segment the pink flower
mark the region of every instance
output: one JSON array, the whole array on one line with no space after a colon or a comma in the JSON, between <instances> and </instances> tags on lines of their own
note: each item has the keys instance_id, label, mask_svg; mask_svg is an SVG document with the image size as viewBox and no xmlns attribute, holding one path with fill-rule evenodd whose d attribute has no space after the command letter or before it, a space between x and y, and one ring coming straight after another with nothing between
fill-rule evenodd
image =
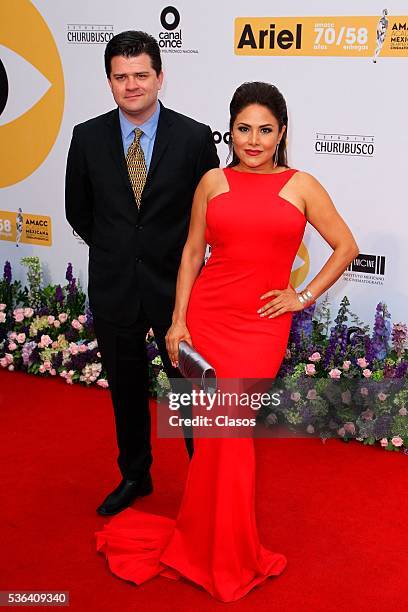
<instances>
[{"instance_id":1,"label":"pink flower","mask_svg":"<svg viewBox=\"0 0 408 612\"><path fill-rule=\"evenodd\" d=\"M87 320L87 316L85 315L79 315L78 318L78 320L81 324L85 324Z\"/></svg>"},{"instance_id":2,"label":"pink flower","mask_svg":"<svg viewBox=\"0 0 408 612\"><path fill-rule=\"evenodd\" d=\"M346 432L345 433L345 429L346 428L342 427L338 429L337 432L339 436L344 437Z\"/></svg>"},{"instance_id":3,"label":"pink flower","mask_svg":"<svg viewBox=\"0 0 408 612\"><path fill-rule=\"evenodd\" d=\"M377 397L381 401L385 401L387 399L388 395L382 392L380 392Z\"/></svg>"},{"instance_id":4,"label":"pink flower","mask_svg":"<svg viewBox=\"0 0 408 612\"><path fill-rule=\"evenodd\" d=\"M405 406L404 406L400 408L398 412L400 416L406 416L408 413L408 412Z\"/></svg>"},{"instance_id":5,"label":"pink flower","mask_svg":"<svg viewBox=\"0 0 408 612\"><path fill-rule=\"evenodd\" d=\"M9 335L9 339L12 340L16 340L17 338L17 333L15 332L11 332Z\"/></svg>"},{"instance_id":6,"label":"pink flower","mask_svg":"<svg viewBox=\"0 0 408 612\"><path fill-rule=\"evenodd\" d=\"M46 360L42 363L44 363L44 366L46 370L52 369L51 368L51 362L48 360Z\"/></svg>"},{"instance_id":7,"label":"pink flower","mask_svg":"<svg viewBox=\"0 0 408 612\"><path fill-rule=\"evenodd\" d=\"M69 348L69 350L71 355L76 355L79 353L79 349L78 345L74 343L70 343Z\"/></svg>"},{"instance_id":8,"label":"pink flower","mask_svg":"<svg viewBox=\"0 0 408 612\"><path fill-rule=\"evenodd\" d=\"M312 362L312 364L309 364L305 365L305 373L310 376L315 374L316 372L315 366Z\"/></svg>"},{"instance_id":9,"label":"pink flower","mask_svg":"<svg viewBox=\"0 0 408 612\"><path fill-rule=\"evenodd\" d=\"M61 324L59 320L55 320L53 323L53 324L55 328L59 328Z\"/></svg>"},{"instance_id":10,"label":"pink flower","mask_svg":"<svg viewBox=\"0 0 408 612\"><path fill-rule=\"evenodd\" d=\"M344 371L348 371L350 369L351 361L347 360L343 362L342 368Z\"/></svg>"},{"instance_id":11,"label":"pink flower","mask_svg":"<svg viewBox=\"0 0 408 612\"><path fill-rule=\"evenodd\" d=\"M46 370L45 366L43 365L45 364L41 364L39 368L39 372L42 373L44 373Z\"/></svg>"},{"instance_id":12,"label":"pink flower","mask_svg":"<svg viewBox=\"0 0 408 612\"><path fill-rule=\"evenodd\" d=\"M360 390L361 395L364 396L368 396L368 388L364 387L363 386Z\"/></svg>"},{"instance_id":13,"label":"pink flower","mask_svg":"<svg viewBox=\"0 0 408 612\"><path fill-rule=\"evenodd\" d=\"M373 410L368 408L363 412L361 413L361 417L365 420L373 420L374 412Z\"/></svg>"},{"instance_id":14,"label":"pink flower","mask_svg":"<svg viewBox=\"0 0 408 612\"><path fill-rule=\"evenodd\" d=\"M82 324L76 319L73 319L72 323L71 324L73 328L79 331L81 331L83 328Z\"/></svg>"},{"instance_id":15,"label":"pink flower","mask_svg":"<svg viewBox=\"0 0 408 612\"><path fill-rule=\"evenodd\" d=\"M34 312L35 311L31 308L29 307L25 307L23 313L25 318L31 318L33 316Z\"/></svg>"},{"instance_id":16,"label":"pink flower","mask_svg":"<svg viewBox=\"0 0 408 612\"><path fill-rule=\"evenodd\" d=\"M26 338L26 337L25 333L19 333L17 336L17 341L19 344L23 344L25 342Z\"/></svg>"},{"instance_id":17,"label":"pink flower","mask_svg":"<svg viewBox=\"0 0 408 612\"><path fill-rule=\"evenodd\" d=\"M53 376L55 376L57 372L56 371L53 367L51 370L50 368L50 374Z\"/></svg>"},{"instance_id":18,"label":"pink flower","mask_svg":"<svg viewBox=\"0 0 408 612\"><path fill-rule=\"evenodd\" d=\"M291 357L291 353L290 349L286 349L285 354L285 359L290 359ZM147 334L147 338L149 335L150 334Z\"/></svg>"},{"instance_id":19,"label":"pink flower","mask_svg":"<svg viewBox=\"0 0 408 612\"><path fill-rule=\"evenodd\" d=\"M316 362L320 361L321 357L321 356L319 352L315 352L309 357L309 361Z\"/></svg>"},{"instance_id":20,"label":"pink flower","mask_svg":"<svg viewBox=\"0 0 408 612\"><path fill-rule=\"evenodd\" d=\"M8 367L9 372L10 371L14 371L14 365L10 364Z\"/></svg>"},{"instance_id":21,"label":"pink flower","mask_svg":"<svg viewBox=\"0 0 408 612\"><path fill-rule=\"evenodd\" d=\"M13 343L15 342L10 342L8 346L8 349L11 351L13 351L17 349L17 344Z\"/></svg>"},{"instance_id":22,"label":"pink flower","mask_svg":"<svg viewBox=\"0 0 408 612\"><path fill-rule=\"evenodd\" d=\"M105 379L98 379L97 381L97 385L101 386L103 388L108 388L108 381Z\"/></svg>"},{"instance_id":23,"label":"pink flower","mask_svg":"<svg viewBox=\"0 0 408 612\"><path fill-rule=\"evenodd\" d=\"M384 447L388 446L388 439L384 437L380 441L381 446Z\"/></svg>"},{"instance_id":24,"label":"pink flower","mask_svg":"<svg viewBox=\"0 0 408 612\"><path fill-rule=\"evenodd\" d=\"M8 366L8 363L6 358L4 357L0 359L0 363L1 367L5 368L6 367Z\"/></svg>"},{"instance_id":25,"label":"pink flower","mask_svg":"<svg viewBox=\"0 0 408 612\"><path fill-rule=\"evenodd\" d=\"M45 348L52 344L53 341L52 340L49 335L42 335L40 341L39 345L41 348Z\"/></svg>"},{"instance_id":26,"label":"pink flower","mask_svg":"<svg viewBox=\"0 0 408 612\"><path fill-rule=\"evenodd\" d=\"M357 364L362 368L366 368L368 364L368 363L365 358L365 357L361 358L358 358L357 360Z\"/></svg>"},{"instance_id":27,"label":"pink flower","mask_svg":"<svg viewBox=\"0 0 408 612\"><path fill-rule=\"evenodd\" d=\"M24 315L21 313L16 313L18 314L14 314L14 318L17 323L18 321L18 323L23 321L24 319Z\"/></svg>"},{"instance_id":28,"label":"pink flower","mask_svg":"<svg viewBox=\"0 0 408 612\"><path fill-rule=\"evenodd\" d=\"M311 424L309 424L306 429L307 432L311 434L314 433L315 430L313 425Z\"/></svg>"},{"instance_id":29,"label":"pink flower","mask_svg":"<svg viewBox=\"0 0 408 612\"><path fill-rule=\"evenodd\" d=\"M307 394L307 399L311 400L315 400L317 397L317 393L315 389L310 389Z\"/></svg>"},{"instance_id":30,"label":"pink flower","mask_svg":"<svg viewBox=\"0 0 408 612\"><path fill-rule=\"evenodd\" d=\"M299 392L292 392L291 396L290 396L293 401L295 401L295 402L300 400L301 396Z\"/></svg>"},{"instance_id":31,"label":"pink flower","mask_svg":"<svg viewBox=\"0 0 408 612\"><path fill-rule=\"evenodd\" d=\"M4 312L0 312L0 323L4 323L6 320L6 314Z\"/></svg>"},{"instance_id":32,"label":"pink flower","mask_svg":"<svg viewBox=\"0 0 408 612\"><path fill-rule=\"evenodd\" d=\"M346 432L351 434L355 434L356 430L354 423L351 422L347 422L344 424L344 428Z\"/></svg>"},{"instance_id":33,"label":"pink flower","mask_svg":"<svg viewBox=\"0 0 408 612\"><path fill-rule=\"evenodd\" d=\"M68 317L69 316L65 313L60 313L58 317L58 318L61 323L65 323L67 321Z\"/></svg>"},{"instance_id":34,"label":"pink flower","mask_svg":"<svg viewBox=\"0 0 408 612\"><path fill-rule=\"evenodd\" d=\"M98 350L97 355L97 356L100 360L101 357L101 354Z\"/></svg>"},{"instance_id":35,"label":"pink flower","mask_svg":"<svg viewBox=\"0 0 408 612\"><path fill-rule=\"evenodd\" d=\"M52 348L54 349L58 348L58 342L56 341L55 340L52 344Z\"/></svg>"},{"instance_id":36,"label":"pink flower","mask_svg":"<svg viewBox=\"0 0 408 612\"><path fill-rule=\"evenodd\" d=\"M372 376L372 372L371 370L366 368L367 369L364 369L362 373L365 378L370 378Z\"/></svg>"},{"instance_id":37,"label":"pink flower","mask_svg":"<svg viewBox=\"0 0 408 612\"><path fill-rule=\"evenodd\" d=\"M2 303L0 303L0 312L4 311L6 307L6 304Z\"/></svg>"},{"instance_id":38,"label":"pink flower","mask_svg":"<svg viewBox=\"0 0 408 612\"><path fill-rule=\"evenodd\" d=\"M393 444L393 446L399 447L403 445L403 439L399 436L395 436L391 439L391 443Z\"/></svg>"},{"instance_id":39,"label":"pink flower","mask_svg":"<svg viewBox=\"0 0 408 612\"><path fill-rule=\"evenodd\" d=\"M329 376L330 378L335 379L339 379L341 375L341 371L339 369L335 368L331 370L330 369Z\"/></svg>"},{"instance_id":40,"label":"pink flower","mask_svg":"<svg viewBox=\"0 0 408 612\"><path fill-rule=\"evenodd\" d=\"M53 315L49 315L47 318L47 321L49 325L53 325L55 318Z\"/></svg>"},{"instance_id":41,"label":"pink flower","mask_svg":"<svg viewBox=\"0 0 408 612\"><path fill-rule=\"evenodd\" d=\"M82 344L80 345L79 346L79 352L83 353L87 351L88 350L86 344Z\"/></svg>"},{"instance_id":42,"label":"pink flower","mask_svg":"<svg viewBox=\"0 0 408 612\"><path fill-rule=\"evenodd\" d=\"M350 390L347 390L341 394L342 400L346 405L349 405L351 402L351 394Z\"/></svg>"}]
</instances>

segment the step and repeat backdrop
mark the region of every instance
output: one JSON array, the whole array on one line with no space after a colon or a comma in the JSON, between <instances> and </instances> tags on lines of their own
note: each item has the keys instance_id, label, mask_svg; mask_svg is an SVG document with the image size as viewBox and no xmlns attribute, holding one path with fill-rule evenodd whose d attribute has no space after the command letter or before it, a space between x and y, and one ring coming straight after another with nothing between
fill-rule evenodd
<instances>
[{"instance_id":1,"label":"step and repeat backdrop","mask_svg":"<svg viewBox=\"0 0 408 612\"><path fill-rule=\"evenodd\" d=\"M366 322L371 322L376 303L386 301L394 321L407 320L407 284L405 280L408 249L407 222L407 130L408 4L399 1L337 0L329 3L317 0L305 4L302 0L247 1L181 0L170 5L163 1L108 0L0 0L0 265L10 259L15 277L25 280L21 257L38 254L43 264L44 281L56 283L63 282L67 263L71 261L84 288L87 284L87 247L64 220L64 176L67 151L74 125L111 109L114 105L104 72L103 54L105 45L115 34L128 29L141 29L157 37L162 50L165 78L161 99L165 105L211 125L222 165L228 154L228 105L235 88L244 81L261 80L276 84L286 98L289 110L289 165L310 172L325 186L355 235L361 252L329 294L333 312L344 295L348 296L353 311ZM332 251L312 227L308 227L294 266L296 286L303 287L317 272Z\"/></svg>"}]
</instances>

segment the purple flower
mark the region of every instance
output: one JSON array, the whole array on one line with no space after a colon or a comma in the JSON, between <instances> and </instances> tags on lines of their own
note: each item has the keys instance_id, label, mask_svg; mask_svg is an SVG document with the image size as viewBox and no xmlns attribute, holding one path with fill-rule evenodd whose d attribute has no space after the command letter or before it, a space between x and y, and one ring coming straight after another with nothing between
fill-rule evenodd
<instances>
[{"instance_id":1,"label":"purple flower","mask_svg":"<svg viewBox=\"0 0 408 612\"><path fill-rule=\"evenodd\" d=\"M395 370L395 376L398 378L403 378L406 376L408 369L408 363L407 361L403 361L399 363Z\"/></svg>"},{"instance_id":2,"label":"purple flower","mask_svg":"<svg viewBox=\"0 0 408 612\"><path fill-rule=\"evenodd\" d=\"M27 366L29 365L30 359L32 357L35 347L37 347L37 343L35 341L31 341L26 343L25 343L22 349L22 357L24 365Z\"/></svg>"},{"instance_id":3,"label":"purple flower","mask_svg":"<svg viewBox=\"0 0 408 612\"><path fill-rule=\"evenodd\" d=\"M3 276L6 283L10 284L12 280L12 276L11 265L9 261L6 261L4 267L4 274Z\"/></svg>"},{"instance_id":4,"label":"purple flower","mask_svg":"<svg viewBox=\"0 0 408 612\"><path fill-rule=\"evenodd\" d=\"M65 332L65 337L68 342L75 342L77 338L77 333L72 327Z\"/></svg>"},{"instance_id":5,"label":"purple flower","mask_svg":"<svg viewBox=\"0 0 408 612\"><path fill-rule=\"evenodd\" d=\"M52 356L52 362L53 368L57 370L58 368L62 366L63 356L62 351L59 351Z\"/></svg>"},{"instance_id":6,"label":"purple flower","mask_svg":"<svg viewBox=\"0 0 408 612\"><path fill-rule=\"evenodd\" d=\"M67 269L66 272L66 280L70 283L73 279L72 267L72 263L68 263Z\"/></svg>"},{"instance_id":7,"label":"purple flower","mask_svg":"<svg viewBox=\"0 0 408 612\"><path fill-rule=\"evenodd\" d=\"M389 436L391 430L392 420L392 415L381 415L374 421L373 428L373 434L377 439L387 437Z\"/></svg>"},{"instance_id":8,"label":"purple flower","mask_svg":"<svg viewBox=\"0 0 408 612\"><path fill-rule=\"evenodd\" d=\"M152 361L159 353L158 349L155 343L151 342L150 341L147 345L147 353L149 361Z\"/></svg>"},{"instance_id":9,"label":"purple flower","mask_svg":"<svg viewBox=\"0 0 408 612\"><path fill-rule=\"evenodd\" d=\"M384 360L387 354L389 340L391 335L390 315L385 304L380 302L376 308L375 320L372 337L372 345L376 360Z\"/></svg>"},{"instance_id":10,"label":"purple flower","mask_svg":"<svg viewBox=\"0 0 408 612\"><path fill-rule=\"evenodd\" d=\"M397 354L398 358L402 358L404 354L407 342L408 336L408 328L406 324L402 323L394 323L392 331L392 339L393 347Z\"/></svg>"},{"instance_id":11,"label":"purple flower","mask_svg":"<svg viewBox=\"0 0 408 612\"><path fill-rule=\"evenodd\" d=\"M57 285L55 292L55 298L56 302L62 306L63 304L64 298L62 289L60 285Z\"/></svg>"},{"instance_id":12,"label":"purple flower","mask_svg":"<svg viewBox=\"0 0 408 612\"><path fill-rule=\"evenodd\" d=\"M46 306L42 306L37 312L38 315L41 316L46 316L50 314L50 311L48 307Z\"/></svg>"}]
</instances>

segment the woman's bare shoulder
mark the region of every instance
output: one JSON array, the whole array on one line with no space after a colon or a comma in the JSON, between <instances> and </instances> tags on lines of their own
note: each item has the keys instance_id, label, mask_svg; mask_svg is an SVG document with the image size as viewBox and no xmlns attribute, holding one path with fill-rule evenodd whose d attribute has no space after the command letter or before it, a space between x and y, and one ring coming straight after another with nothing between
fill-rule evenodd
<instances>
[{"instance_id":1,"label":"woman's bare shoulder","mask_svg":"<svg viewBox=\"0 0 408 612\"><path fill-rule=\"evenodd\" d=\"M213 168L205 173L202 178L200 182L200 186L205 193L208 199L209 199L221 193L227 192L229 190L229 186L223 170L224 169L218 168Z\"/></svg>"}]
</instances>

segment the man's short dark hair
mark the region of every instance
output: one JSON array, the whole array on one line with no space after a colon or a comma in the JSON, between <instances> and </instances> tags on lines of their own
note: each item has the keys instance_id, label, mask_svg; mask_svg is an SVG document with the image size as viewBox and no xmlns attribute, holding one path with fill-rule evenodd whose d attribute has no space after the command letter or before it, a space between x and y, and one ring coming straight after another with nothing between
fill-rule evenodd
<instances>
[{"instance_id":1,"label":"man's short dark hair","mask_svg":"<svg viewBox=\"0 0 408 612\"><path fill-rule=\"evenodd\" d=\"M155 70L157 77L162 69L162 64L161 60L160 49L156 40L153 36L141 31L125 31L114 36L108 43L105 50L105 68L108 79L110 78L111 70L111 61L114 56L135 57L144 53L150 56L152 68Z\"/></svg>"}]
</instances>

